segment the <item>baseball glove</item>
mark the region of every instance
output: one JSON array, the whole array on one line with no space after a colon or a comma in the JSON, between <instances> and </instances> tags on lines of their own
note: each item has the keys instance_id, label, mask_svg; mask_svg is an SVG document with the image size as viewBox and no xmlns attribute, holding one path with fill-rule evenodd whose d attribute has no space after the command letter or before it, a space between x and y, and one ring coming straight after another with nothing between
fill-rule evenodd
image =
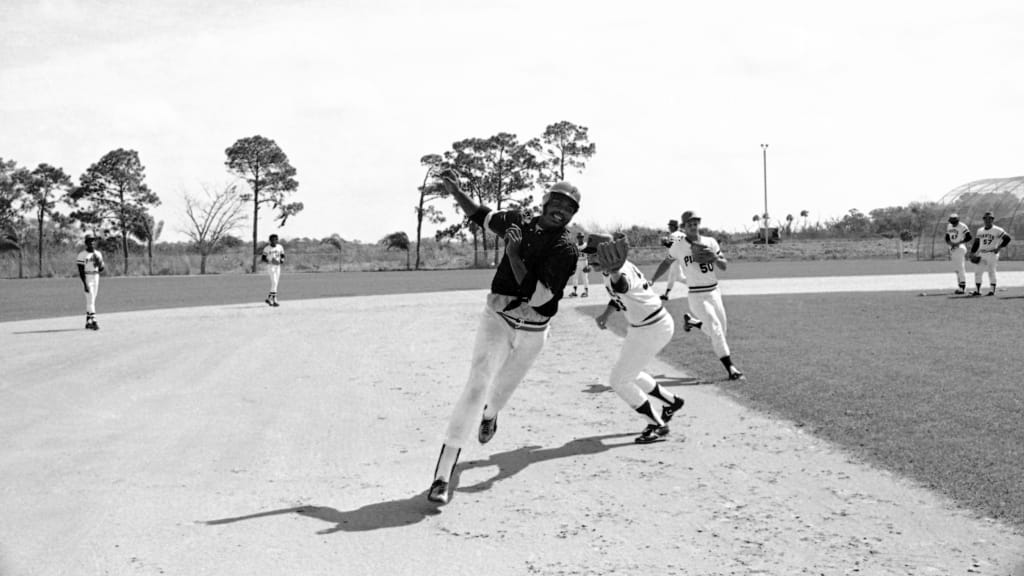
<instances>
[{"instance_id":1,"label":"baseball glove","mask_svg":"<svg viewBox=\"0 0 1024 576\"><path fill-rule=\"evenodd\" d=\"M610 272L619 270L624 264L628 258L629 248L628 241L624 238L620 238L614 241L602 243L597 248L597 257L600 264L604 269Z\"/></svg>"},{"instance_id":2,"label":"baseball glove","mask_svg":"<svg viewBox=\"0 0 1024 576\"><path fill-rule=\"evenodd\" d=\"M717 255L706 246L698 243L692 243L691 248L692 254L695 261L700 264L707 264L714 263L717 259Z\"/></svg>"},{"instance_id":3,"label":"baseball glove","mask_svg":"<svg viewBox=\"0 0 1024 576\"><path fill-rule=\"evenodd\" d=\"M981 262L981 258L978 254L974 254L969 257L970 261L974 264L978 264Z\"/></svg>"}]
</instances>

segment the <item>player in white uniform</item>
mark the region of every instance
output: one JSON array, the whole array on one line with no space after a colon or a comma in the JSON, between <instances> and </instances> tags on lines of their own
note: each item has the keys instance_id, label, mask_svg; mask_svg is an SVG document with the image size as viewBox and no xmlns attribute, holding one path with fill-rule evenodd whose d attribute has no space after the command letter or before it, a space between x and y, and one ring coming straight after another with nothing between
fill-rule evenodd
<instances>
[{"instance_id":1,"label":"player in white uniform","mask_svg":"<svg viewBox=\"0 0 1024 576\"><path fill-rule=\"evenodd\" d=\"M610 374L610 386L623 401L647 420L647 426L634 442L643 444L659 441L669 432L668 424L674 413L683 407L685 401L663 388L643 369L672 338L674 331L674 322L650 283L632 262L622 260L620 266L605 260L599 253L598 246L614 242L612 236L592 233L584 250L593 265L600 268L604 277L604 285L611 299L605 309L596 319L598 328L606 329L608 319L615 311L623 311L629 325L620 354ZM623 237L615 240L622 247L623 259L628 253L628 245ZM656 413L651 398L663 404L661 414Z\"/></svg>"},{"instance_id":2,"label":"player in white uniform","mask_svg":"<svg viewBox=\"0 0 1024 576\"><path fill-rule=\"evenodd\" d=\"M965 262L967 251L967 244L973 238L966 224L960 222L958 214L954 213L949 216L945 237L945 241L949 247L951 260L953 264L957 279L958 287L953 293L959 295L965 294L966 279Z\"/></svg>"},{"instance_id":3,"label":"player in white uniform","mask_svg":"<svg viewBox=\"0 0 1024 576\"><path fill-rule=\"evenodd\" d=\"M580 296L585 297L589 297L589 286L590 282L589 278L590 266L587 256L582 253L582 249L587 245L584 233L577 233L576 238L576 243L577 249L581 251L580 256L577 262L575 273L573 277L573 287L569 297L575 297ZM582 294L578 294L578 287L582 286Z\"/></svg>"},{"instance_id":4,"label":"player in white uniform","mask_svg":"<svg viewBox=\"0 0 1024 576\"><path fill-rule=\"evenodd\" d=\"M654 278L658 278L667 271L666 289L660 300L668 300L671 291L677 281L685 283L685 278L682 267L682 263L671 257L671 252L659 266L655 273ZM683 232L678 229L678 220L672 219L668 223L669 235L662 239L661 243L669 250L674 244L683 240L684 236Z\"/></svg>"},{"instance_id":5,"label":"player in white uniform","mask_svg":"<svg viewBox=\"0 0 1024 576\"><path fill-rule=\"evenodd\" d=\"M271 286L270 291L265 301L268 305L276 307L279 306L277 297L278 291L278 286L281 273L281 266L284 262L285 256L283 245L278 243L278 235L272 233L269 237L269 244L265 246L262 252L261 260L266 263Z\"/></svg>"},{"instance_id":6,"label":"player in white uniform","mask_svg":"<svg viewBox=\"0 0 1024 576\"><path fill-rule=\"evenodd\" d=\"M685 211L681 218L684 234L684 241L674 243L670 250L671 257L682 263L688 290L688 304L694 320L688 314L684 314L684 330L688 332L692 328L699 328L711 338L713 347L720 360L726 369L730 380L745 379L743 373L733 364L729 347L726 340L727 319L718 284L716 269L726 270L728 262L722 255L720 247L716 239L699 235L701 219L695 211ZM694 246L704 247L714 255L714 261L706 263L697 262L694 256Z\"/></svg>"},{"instance_id":7,"label":"player in white uniform","mask_svg":"<svg viewBox=\"0 0 1024 576\"><path fill-rule=\"evenodd\" d=\"M99 274L105 270L103 256L95 247L96 236L89 234L84 238L85 248L77 255L76 262L78 272L84 288L86 309L86 329L100 330L95 318L95 306L99 283Z\"/></svg>"},{"instance_id":8,"label":"player in white uniform","mask_svg":"<svg viewBox=\"0 0 1024 576\"><path fill-rule=\"evenodd\" d=\"M975 279L976 288L970 296L980 296L983 275L987 270L990 283L990 291L985 295L994 296L996 292L997 280L996 271L1000 250L1013 240L1001 227L994 225L994 214L990 210L983 215L984 225L978 229L971 250L972 263L976 257L981 258L976 262Z\"/></svg>"}]
</instances>

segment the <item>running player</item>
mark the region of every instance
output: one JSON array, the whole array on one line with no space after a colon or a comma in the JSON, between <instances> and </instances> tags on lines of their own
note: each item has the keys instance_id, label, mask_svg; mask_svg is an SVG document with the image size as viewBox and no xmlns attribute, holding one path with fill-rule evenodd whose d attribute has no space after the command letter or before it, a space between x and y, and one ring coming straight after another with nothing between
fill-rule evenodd
<instances>
[{"instance_id":1,"label":"running player","mask_svg":"<svg viewBox=\"0 0 1024 576\"><path fill-rule=\"evenodd\" d=\"M726 270L728 262L722 255L718 241L711 237L701 236L699 232L701 218L695 211L685 211L681 218L684 235L683 241L674 243L670 249L670 256L681 262L688 287L688 303L693 316L684 313L684 331L688 332L693 328L700 329L711 338L713 347L720 360L727 371L730 380L744 379L744 375L732 361L729 347L726 340L727 320L716 273L717 269ZM714 255L714 261L706 263L698 262L693 255L695 247L709 251ZM658 279L657 273L653 281Z\"/></svg>"},{"instance_id":2,"label":"running player","mask_svg":"<svg viewBox=\"0 0 1024 576\"><path fill-rule=\"evenodd\" d=\"M105 269L103 256L95 247L96 237L91 234L87 234L84 239L85 247L77 256L76 261L78 272L84 288L86 311L86 329L100 330L95 318L95 306L99 283L99 276Z\"/></svg>"},{"instance_id":3,"label":"running player","mask_svg":"<svg viewBox=\"0 0 1024 576\"><path fill-rule=\"evenodd\" d=\"M279 306L277 297L278 293L278 286L281 273L281 266L284 262L285 256L283 245L278 244L278 234L271 234L269 237L269 244L263 248L261 261L268 264L267 269L270 280L270 291L265 301L268 305L276 307Z\"/></svg>"},{"instance_id":4,"label":"running player","mask_svg":"<svg viewBox=\"0 0 1024 576\"><path fill-rule=\"evenodd\" d=\"M990 289L986 296L995 296L997 284L996 271L1000 250L1013 240L1001 227L994 225L994 213L988 210L983 216L984 225L978 229L971 250L972 263L976 257L981 259L976 262L975 279L976 288L970 296L980 296L983 275L987 270L990 283Z\"/></svg>"},{"instance_id":5,"label":"running player","mask_svg":"<svg viewBox=\"0 0 1024 576\"><path fill-rule=\"evenodd\" d=\"M668 423L676 412L683 407L684 401L661 386L643 369L672 338L674 331L674 320L665 308L652 286L637 267L628 260L628 243L623 235L618 235L614 242L610 235L592 233L584 250L594 267L599 267L604 277L604 285L611 298L603 312L596 317L597 327L606 330L608 318L616 311L623 311L629 325L620 354L610 374L610 386L623 401L647 420L647 426L634 442L642 444L657 442L669 433ZM663 405L660 416L655 410L651 397Z\"/></svg>"},{"instance_id":6,"label":"running player","mask_svg":"<svg viewBox=\"0 0 1024 576\"><path fill-rule=\"evenodd\" d=\"M684 276L682 268L682 263L672 258L670 252L659 266L655 273L654 277L658 278L667 271L668 275L666 282L666 287L665 291L661 297L661 300L668 300L671 291L676 281L685 282ZM679 230L678 221L674 219L670 219L668 223L669 235L661 239L661 244L669 250L676 242L682 241L684 234Z\"/></svg>"},{"instance_id":7,"label":"running player","mask_svg":"<svg viewBox=\"0 0 1024 576\"><path fill-rule=\"evenodd\" d=\"M550 319L556 314L565 288L576 267L578 252L566 227L579 209L580 194L577 188L568 182L555 183L543 196L540 216L534 216L518 211L493 211L488 207L478 205L460 189L458 172L446 170L440 176L446 192L454 198L463 212L477 225L504 237L506 249L492 280L490 293L480 319L473 351L469 378L453 409L428 494L429 501L444 503L448 501L449 483L462 448L468 443L475 423L479 422L478 440L481 444L489 442L496 432L498 415L535 361L548 337Z\"/></svg>"},{"instance_id":8,"label":"running player","mask_svg":"<svg viewBox=\"0 0 1024 576\"><path fill-rule=\"evenodd\" d=\"M945 241L949 247L951 259L957 279L958 287L953 293L959 295L965 294L966 281L965 260L967 252L966 243L970 242L973 238L967 225L960 222L958 214L954 213L949 215L945 237Z\"/></svg>"}]
</instances>

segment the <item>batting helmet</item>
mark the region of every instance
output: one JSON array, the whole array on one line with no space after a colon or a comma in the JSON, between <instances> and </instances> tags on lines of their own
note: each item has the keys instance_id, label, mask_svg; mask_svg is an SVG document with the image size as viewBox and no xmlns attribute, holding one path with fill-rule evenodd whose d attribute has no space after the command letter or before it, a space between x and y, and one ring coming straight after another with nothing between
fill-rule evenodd
<instances>
[{"instance_id":1,"label":"batting helmet","mask_svg":"<svg viewBox=\"0 0 1024 576\"><path fill-rule=\"evenodd\" d=\"M557 194L565 197L572 201L575 205L577 210L579 209L581 195L577 187L567 181L563 181L555 184L544 194L542 201L542 205L546 205L550 200L552 195Z\"/></svg>"}]
</instances>

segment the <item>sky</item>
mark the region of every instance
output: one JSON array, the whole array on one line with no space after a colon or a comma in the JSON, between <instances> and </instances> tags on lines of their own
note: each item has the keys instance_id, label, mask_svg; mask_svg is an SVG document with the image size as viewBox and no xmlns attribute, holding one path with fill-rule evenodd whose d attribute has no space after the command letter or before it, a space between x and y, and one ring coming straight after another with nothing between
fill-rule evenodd
<instances>
[{"instance_id":1,"label":"sky","mask_svg":"<svg viewBox=\"0 0 1024 576\"><path fill-rule=\"evenodd\" d=\"M146 183L163 201L152 213L165 223L162 240L185 240L184 195L227 186L235 179L225 170L225 150L239 139L260 134L277 142L296 169L299 188L292 198L306 207L283 227L261 217L260 236L323 238L336 233L346 239L372 243L397 230L415 237L415 207L425 172L419 158L451 149L452 142L509 131L525 142L560 120L587 127L597 151L582 172L567 175L583 194L575 222L592 231L639 225L660 228L684 210L699 210L708 228L737 232L757 228L752 217L767 210L773 223L807 209L810 223L838 218L849 212L935 200L972 179L1024 176L1024 3L1017 1L755 1L457 0L149 0L4 0L0 5L0 157L31 168L43 162L62 168L76 180L107 152L120 148L136 150L146 169ZM453 220L458 214L451 201L436 203ZM251 236L250 222L237 235Z\"/></svg>"}]
</instances>

